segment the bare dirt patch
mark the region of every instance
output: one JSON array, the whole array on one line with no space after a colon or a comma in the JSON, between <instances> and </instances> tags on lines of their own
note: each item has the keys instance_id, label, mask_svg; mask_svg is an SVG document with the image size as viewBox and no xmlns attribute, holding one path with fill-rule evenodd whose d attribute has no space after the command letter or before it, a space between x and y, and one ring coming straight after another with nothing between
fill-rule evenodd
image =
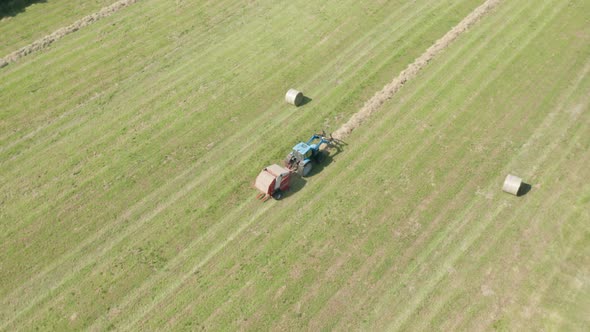
<instances>
[{"instance_id":1,"label":"bare dirt patch","mask_svg":"<svg viewBox=\"0 0 590 332\"><path fill-rule=\"evenodd\" d=\"M464 32L481 19L486 14L499 4L501 0L487 0L468 15L465 18L438 40L419 57L388 84L380 91L367 101L360 111L356 113L342 126L333 133L333 137L341 140L347 136L383 105L384 102L392 97L404 84L418 75L419 71L425 67L433 58L445 49Z\"/></svg>"},{"instance_id":2,"label":"bare dirt patch","mask_svg":"<svg viewBox=\"0 0 590 332\"><path fill-rule=\"evenodd\" d=\"M87 26L101 19L109 16L139 1L140 0L120 0L106 7L95 13L88 15L68 26L63 27L44 37L39 39L28 45L23 47L18 50L11 53L0 59L0 68L18 60L23 57L34 52L47 48L54 42L69 34L77 31L82 28Z\"/></svg>"}]
</instances>

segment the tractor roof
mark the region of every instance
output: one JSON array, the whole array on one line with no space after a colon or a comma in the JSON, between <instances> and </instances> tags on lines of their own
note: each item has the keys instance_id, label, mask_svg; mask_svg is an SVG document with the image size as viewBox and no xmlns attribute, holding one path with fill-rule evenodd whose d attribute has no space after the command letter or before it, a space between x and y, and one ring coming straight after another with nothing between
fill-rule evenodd
<instances>
[{"instance_id":1,"label":"tractor roof","mask_svg":"<svg viewBox=\"0 0 590 332\"><path fill-rule=\"evenodd\" d=\"M293 150L298 152L302 155L306 155L306 154L310 149L311 148L308 144L301 142L294 146Z\"/></svg>"}]
</instances>

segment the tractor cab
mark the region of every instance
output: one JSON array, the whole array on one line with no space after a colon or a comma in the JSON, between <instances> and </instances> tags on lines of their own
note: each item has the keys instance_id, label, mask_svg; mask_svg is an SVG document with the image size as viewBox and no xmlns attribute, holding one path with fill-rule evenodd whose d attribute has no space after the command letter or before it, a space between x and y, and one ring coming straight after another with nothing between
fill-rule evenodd
<instances>
[{"instance_id":1,"label":"tractor cab","mask_svg":"<svg viewBox=\"0 0 590 332\"><path fill-rule=\"evenodd\" d=\"M304 177L308 175L312 168L312 160L319 165L324 160L325 152L320 150L321 144L330 144L331 140L323 136L325 135L314 134L306 143L301 142L294 146L292 151L285 160L285 166L289 169Z\"/></svg>"},{"instance_id":2,"label":"tractor cab","mask_svg":"<svg viewBox=\"0 0 590 332\"><path fill-rule=\"evenodd\" d=\"M299 143L293 147L293 151L292 153L294 157L301 161L301 160L305 160L310 158L313 154L313 148L309 145L303 142Z\"/></svg>"}]
</instances>

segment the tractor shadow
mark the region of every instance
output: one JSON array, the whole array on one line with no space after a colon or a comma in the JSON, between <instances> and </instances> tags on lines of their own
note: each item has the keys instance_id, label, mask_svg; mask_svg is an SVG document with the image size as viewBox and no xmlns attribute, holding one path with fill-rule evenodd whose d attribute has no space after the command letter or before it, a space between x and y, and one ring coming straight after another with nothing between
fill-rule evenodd
<instances>
[{"instance_id":1,"label":"tractor shadow","mask_svg":"<svg viewBox=\"0 0 590 332\"><path fill-rule=\"evenodd\" d=\"M284 193L283 199L287 199L291 196L296 194L296 193L304 188L307 182L307 179L312 177L317 174L321 173L323 169L327 167L334 162L334 157L343 151L343 147L347 145L346 143L338 139L328 150L326 155L322 163L314 165L309 175L304 178L296 174L292 174L291 178L290 189Z\"/></svg>"},{"instance_id":2,"label":"tractor shadow","mask_svg":"<svg viewBox=\"0 0 590 332\"><path fill-rule=\"evenodd\" d=\"M306 178L310 178L320 173L327 167L334 162L333 156L329 153L320 164L314 164L312 169Z\"/></svg>"},{"instance_id":3,"label":"tractor shadow","mask_svg":"<svg viewBox=\"0 0 590 332\"><path fill-rule=\"evenodd\" d=\"M7 17L13 17L21 13L25 12L26 8L31 5L37 3L46 3L48 0L9 0L5 1L0 1L0 19Z\"/></svg>"},{"instance_id":4,"label":"tractor shadow","mask_svg":"<svg viewBox=\"0 0 590 332\"><path fill-rule=\"evenodd\" d=\"M319 164L315 163L310 173L307 177L308 178L312 177L322 172L325 168L330 166L334 161L335 163L334 157L343 152L343 147L347 145L345 142L339 140L328 149L323 151L326 153L323 161Z\"/></svg>"},{"instance_id":5,"label":"tractor shadow","mask_svg":"<svg viewBox=\"0 0 590 332\"><path fill-rule=\"evenodd\" d=\"M532 186L530 184L523 182L522 182L520 187L517 193L517 196L520 197L521 197L525 195L532 190Z\"/></svg>"}]
</instances>

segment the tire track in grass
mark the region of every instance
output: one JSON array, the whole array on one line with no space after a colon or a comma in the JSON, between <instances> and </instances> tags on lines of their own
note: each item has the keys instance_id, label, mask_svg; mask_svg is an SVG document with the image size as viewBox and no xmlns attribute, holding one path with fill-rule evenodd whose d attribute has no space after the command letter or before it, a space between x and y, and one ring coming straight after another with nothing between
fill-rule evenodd
<instances>
[{"instance_id":1,"label":"tire track in grass","mask_svg":"<svg viewBox=\"0 0 590 332\"><path fill-rule=\"evenodd\" d=\"M182 123L182 119L176 119L176 123ZM190 134L190 129L187 131L185 131L185 136ZM90 178L92 178L96 177L96 174L91 174ZM132 151L134 151L138 150L143 147L137 147L137 148ZM166 128L173 127L174 124L172 124ZM70 194L69 191L68 193L64 193L62 196L67 195L65 194ZM169 130L168 133L173 132ZM31 217L31 219L36 219L32 217ZM61 198L61 196L59 197ZM161 131L160 132L161 134Z\"/></svg>"},{"instance_id":2,"label":"tire track in grass","mask_svg":"<svg viewBox=\"0 0 590 332\"><path fill-rule=\"evenodd\" d=\"M17 16L0 18L0 34L3 38L0 41L0 57L24 46L46 35L59 28L69 24L82 17L98 11L102 8L115 2L117 0L102 0L86 1L82 3L79 1L43 1L43 4L34 5L34 1L28 1L31 6L25 8L25 13L18 13ZM10 2L13 0L2 0L0 3Z\"/></svg>"},{"instance_id":3,"label":"tire track in grass","mask_svg":"<svg viewBox=\"0 0 590 332\"><path fill-rule=\"evenodd\" d=\"M271 205L266 205L255 210L256 211L246 222L241 222L239 227L232 232L225 240L208 251L206 255L195 265L191 269L185 276L185 278L178 278L174 280L175 284L179 284L185 281L188 276L192 275L210 261L210 259L214 257L224 249L228 243L232 242L239 234L247 228L255 221L262 216L265 212L271 208ZM97 331L104 330L105 325L109 323L106 319L104 315L95 321L88 329L92 331ZM233 216L240 215L241 209L236 209L232 215ZM258 202L244 204L243 206L254 204ZM126 326L124 330L129 329Z\"/></svg>"},{"instance_id":4,"label":"tire track in grass","mask_svg":"<svg viewBox=\"0 0 590 332\"><path fill-rule=\"evenodd\" d=\"M90 102L108 93L112 93L120 89L122 85L119 81L116 86L110 85L103 87L102 91L96 93L86 100L64 112L34 128L30 131L17 138L13 137L9 133L1 135L0 141L8 141L0 146L0 153L15 146L33 138L40 132L51 128L52 132L59 131L63 131L70 122L66 123L61 127L54 127L58 124L63 123L66 118L75 117L76 121L81 121L78 110ZM53 58L45 64L46 67L65 66L65 62L69 60L68 56L77 52L81 52L84 48L82 45L79 49L74 49L62 55L59 59L64 60L59 63L55 63L57 58ZM174 53L174 49L158 48L159 52L152 55L153 58L165 58ZM44 88L48 89L55 87L63 86L70 78L61 76L62 80L52 80L52 84ZM138 69L121 81L131 81L139 75L144 74L144 70ZM83 69L85 71L91 71L96 68L102 66L103 59L92 63ZM158 7L149 7L157 11L158 15L165 15L166 11L157 10ZM152 18L157 17L148 12L141 13ZM85 59L80 57L76 63L67 65L75 65ZM126 43L125 47L136 44L133 43ZM153 66L155 62L151 62L146 66ZM116 57L121 57L120 50ZM78 84L75 89L82 89ZM203 44L195 43L195 46L203 45L205 42ZM112 42L116 42L116 39L111 39ZM41 141L38 143L47 143ZM102 45L103 48L108 46ZM0 163L4 161L0 159Z\"/></svg>"},{"instance_id":5,"label":"tire track in grass","mask_svg":"<svg viewBox=\"0 0 590 332\"><path fill-rule=\"evenodd\" d=\"M188 68L195 69L189 65L191 64L189 63L186 64L186 65L182 67L182 72L185 72L186 74L187 70L186 69ZM220 42L219 45L223 45L229 43L226 41L222 42ZM239 1L237 4L236 2L236 7L238 7L240 6ZM253 41L251 40L250 40L247 42L244 41L244 43L250 43ZM260 29L264 29L265 28L262 24ZM197 47L195 50L194 46L193 48L195 51L199 49ZM261 33L257 33L256 35L261 35ZM394 12L396 13L392 13L392 15L397 13L399 12ZM403 8L400 8L400 12L402 9ZM149 90L151 89L147 89L145 90ZM410 19L408 18L407 18L408 20ZM395 22L398 23L400 22ZM1 146L0 148L2 148Z\"/></svg>"},{"instance_id":6,"label":"tire track in grass","mask_svg":"<svg viewBox=\"0 0 590 332\"><path fill-rule=\"evenodd\" d=\"M350 120L332 134L337 139L343 139L351 133L355 129L359 127L362 123L382 106L385 101L389 99L408 81L416 77L421 70L436 56L444 50L455 40L499 4L501 0L486 0L483 4L478 7L442 37L424 53L381 90L374 95L361 109L361 110L353 115Z\"/></svg>"},{"instance_id":7,"label":"tire track in grass","mask_svg":"<svg viewBox=\"0 0 590 332\"><path fill-rule=\"evenodd\" d=\"M493 212L487 214L484 220L480 220L468 233L464 234L464 238L451 253L447 252L444 262L440 263L440 267L450 267L461 257L466 253L471 246L480 238L482 234L488 227L506 208L512 205L504 200ZM397 314L394 320L387 328L387 330L398 330L403 327L409 317L414 314L415 310L426 298L434 289L439 282L448 274L448 269L444 268L440 268L433 274L410 300L402 310L402 312ZM473 215L477 202L473 201L464 212L471 211L471 213L466 213L456 219L470 220L473 219ZM488 190L492 190L493 187L497 187L497 183L493 182L488 186ZM517 212L526 208L522 205L517 208ZM557 194L554 198L558 198ZM539 165L537 162L535 165Z\"/></svg>"},{"instance_id":8,"label":"tire track in grass","mask_svg":"<svg viewBox=\"0 0 590 332\"><path fill-rule=\"evenodd\" d=\"M531 310L536 311L542 303L548 292L554 286L554 282L558 279L558 275L564 273L563 266L556 264L551 270L549 274L541 284L536 286L536 292L530 294L526 299L525 306L520 306L516 309L512 308L513 311L518 310L527 311ZM559 260L565 262L566 262L580 241L584 241L584 238L588 236L588 229L579 232L578 236L574 235L567 242L571 244L566 249L559 253ZM581 221L579 220L590 220L587 216L585 218L581 209L577 209L572 212L573 217L564 220L563 224L571 225ZM565 295L564 297L575 297L576 294L573 294L570 289L569 296ZM588 186L581 192L588 192L589 187ZM582 273L588 275L590 271L582 272ZM577 171L588 169L583 167ZM586 174L587 178L590 174ZM559 240L563 242L563 238ZM492 323L490 322L488 326Z\"/></svg>"},{"instance_id":9,"label":"tire track in grass","mask_svg":"<svg viewBox=\"0 0 590 332\"><path fill-rule=\"evenodd\" d=\"M177 137L178 135L178 129L175 125L179 123L183 123L184 118L174 117L174 113L167 116L174 122L165 121L168 125L156 133L152 134L151 140L155 140L160 135L165 132L170 133L174 132ZM153 115L153 113L145 113L139 112L143 114L136 115L133 119L132 123L143 121ZM115 139L119 136L116 132L112 134L103 136L100 140L95 140L93 144L100 144L108 139ZM124 140L118 139L115 146L119 146L131 141L131 137L128 137ZM97 173L88 172L89 177L85 179L80 179L80 181L89 181L97 177ZM147 146L147 144L137 146L130 150L126 150L131 153L139 151ZM67 191L66 192L60 193L57 200L70 196L73 192ZM31 215L29 219L32 221L37 219L43 211L38 211L35 215ZM150 120L150 123L155 123L162 122L161 119L154 118ZM190 134L190 129L184 131L183 136L186 136ZM164 92L163 92L153 97L156 98L161 97ZM45 202L48 204L50 203L57 204L55 199L50 202ZM129 171L135 168L131 166L125 171ZM142 105L149 104L149 101L142 104ZM46 183L45 186L50 186L50 183ZM82 189L79 185L77 191ZM44 188L42 187L37 190L44 190ZM169 128L176 128L176 130L172 130ZM135 112L131 112L132 116ZM112 163L111 167L115 165ZM105 125L107 128L109 125ZM142 134L143 132L137 132ZM85 162L89 162L87 159Z\"/></svg>"},{"instance_id":10,"label":"tire track in grass","mask_svg":"<svg viewBox=\"0 0 590 332\"><path fill-rule=\"evenodd\" d=\"M411 157L407 158L409 162L410 161L414 159L418 156L424 153L423 152L422 150L428 147L430 143L426 142L425 142L424 146L420 149L414 149L416 150L412 155ZM453 75L448 76L448 81L453 81L455 77L456 76L460 74L455 74ZM451 120L450 121L451 117L446 121L446 125L442 125L445 129L451 122L456 120ZM435 120L423 120L426 122L438 122ZM388 127L388 125L384 123L382 123L382 128L387 127ZM390 133L396 131L395 126L391 129ZM431 136L435 137L439 134L433 133ZM392 139L383 139L383 137L380 138L383 140L387 140L385 141L394 140ZM465 107L461 107L463 110L467 109L466 105ZM418 213L417 209L416 211L415 209L414 214ZM482 84L482 86L486 86L488 84ZM380 132L380 130L375 130L375 132ZM477 52L472 52L470 53L474 54ZM432 76L436 77L436 75ZM418 107L416 108L420 108L422 107ZM425 200L429 200L428 198ZM410 104L410 102L407 103ZM376 163L379 164L379 162Z\"/></svg>"},{"instance_id":11,"label":"tire track in grass","mask_svg":"<svg viewBox=\"0 0 590 332\"><path fill-rule=\"evenodd\" d=\"M486 220L479 222L467 235L452 255L447 255L441 266L452 266L456 260L460 258L465 251L475 243L490 224L509 204L505 203L498 206L493 213L488 213ZM405 306L401 315L397 315L395 320L387 329L399 329L409 316L426 297L447 273L447 269L441 269L437 271L436 275L433 279L429 279L426 287L422 287L419 291L410 301L409 305ZM454 224L460 221L464 224L468 223L466 220L472 219L476 210L474 207L477 202L473 201L465 210L461 217L457 217ZM537 158L534 163L530 163L534 168L539 166L546 160L546 156L557 148L557 143L554 141L544 149L544 153ZM512 166L524 152L522 151L518 155L514 156L504 169L508 173ZM575 119L571 119L571 121L559 132L559 136L566 132L575 121ZM493 181L486 190L492 190L497 185L497 181ZM447 229L458 229L453 224ZM543 123L539 128L544 131ZM519 209L526 208L522 204ZM574 147L571 145L569 151ZM384 298L382 304L387 300ZM581 130L582 134L585 131Z\"/></svg>"},{"instance_id":12,"label":"tire track in grass","mask_svg":"<svg viewBox=\"0 0 590 332\"><path fill-rule=\"evenodd\" d=\"M536 33L527 35L526 40L520 43L518 49L513 52L506 60L502 61L503 64L506 64L514 60L519 53L531 42L531 40L539 34L539 30L537 30ZM502 70L497 70L494 74L490 75L490 81L493 77L494 80L498 78ZM364 306L365 302L370 300L371 297L367 297L364 301L359 301L357 308ZM407 277L408 279L413 270L406 273ZM429 246L430 248L430 252L432 252L434 248L433 246ZM395 292L398 287L394 287L394 289L390 292ZM386 274L394 272L391 269L390 271L385 273ZM482 90L484 88L480 86L478 90ZM417 266L419 262L418 260L414 265ZM380 289L379 287L375 287L376 289ZM444 239L439 239L440 241ZM377 296L377 294L374 295Z\"/></svg>"},{"instance_id":13,"label":"tire track in grass","mask_svg":"<svg viewBox=\"0 0 590 332\"><path fill-rule=\"evenodd\" d=\"M107 228L104 228L105 232L111 231ZM126 215L123 216L126 217ZM182 187L181 185L180 187ZM39 276L38 274L37 276ZM157 196L156 195L156 197L157 197ZM103 232L103 234L104 234L104 233ZM20 298L20 297L19 296L19 298Z\"/></svg>"},{"instance_id":14,"label":"tire track in grass","mask_svg":"<svg viewBox=\"0 0 590 332\"><path fill-rule=\"evenodd\" d=\"M188 170L184 173L182 174L187 175L190 173L190 169ZM123 216L124 218L129 217L129 216L130 215L126 214ZM156 192L154 195L154 197L157 197L158 196ZM177 197L181 196L179 195L175 196ZM160 207L159 210L161 210Z\"/></svg>"},{"instance_id":15,"label":"tire track in grass","mask_svg":"<svg viewBox=\"0 0 590 332\"><path fill-rule=\"evenodd\" d=\"M503 306L502 311L487 315L480 315L478 316L476 312L472 312L467 321L460 325L461 329L467 324L472 327L475 323L475 329L487 329L491 328L494 321L500 318L498 314L504 313L506 309ZM557 274L560 270L560 266L555 266L550 273L544 275L542 278L538 279L540 284L536 287L536 291L529 296L533 297L544 293ZM580 210L573 210L571 211L565 211L556 222L567 223L575 222L580 220ZM559 203L563 197L558 194L559 190L567 189L562 186L558 186L550 199L543 200L545 207ZM493 244L497 246L502 244L501 240L503 235L511 229L506 227L497 237ZM572 247L568 246L565 251L560 253L560 257L564 259L571 253ZM578 168L568 175L573 175L587 169L583 165ZM530 217L534 220L543 217L543 211L540 211ZM540 259L541 251L528 260L537 262ZM585 235L581 233L571 242L576 243ZM506 294L503 299L510 304L514 304L514 299L506 299ZM516 220L514 216L511 220L507 220L507 222ZM516 297L518 294L512 294L508 296ZM495 247L490 247L488 251L492 251ZM571 163L565 166L571 166ZM531 303L528 304L530 309ZM524 209L519 209L519 212Z\"/></svg>"},{"instance_id":16,"label":"tire track in grass","mask_svg":"<svg viewBox=\"0 0 590 332\"><path fill-rule=\"evenodd\" d=\"M179 69L177 72L179 71L183 71L186 72L186 69L190 67L190 63L189 63L184 66L180 68ZM145 90L151 90L149 89L154 88L152 87ZM324 69L325 72L328 69ZM402 23L400 22L399 22L400 24ZM357 52L356 52L357 54L359 53ZM252 127L254 127L253 125Z\"/></svg>"},{"instance_id":17,"label":"tire track in grass","mask_svg":"<svg viewBox=\"0 0 590 332\"><path fill-rule=\"evenodd\" d=\"M545 144L538 140L546 137L546 135L540 136L541 132L546 134L546 130L551 126L552 127L557 110L549 113L522 148L523 149L517 160L521 160L528 153L527 148L532 145L543 145ZM435 306L429 306L434 309L430 315L430 320L423 320L422 325L418 326L421 331L422 330L427 328L426 324L429 324L433 318L437 316L449 300L451 293L445 293L444 298L433 305ZM538 158L542 164L546 161L547 155L557 147L557 140L548 140L551 142L547 144L548 148L544 149L544 153ZM529 179L541 177L537 174L533 174L536 172L528 170L523 173L523 177ZM568 101L572 95L561 95L564 97L557 108L562 111L563 111L565 107L564 103ZM581 79L585 77L587 70L583 70L574 86L579 86ZM505 228L497 237L494 243L498 242L503 238L503 234L509 229ZM550 173L546 173L545 178L551 178ZM513 164L512 169L519 169L521 168L515 167ZM493 249L493 245L490 245L489 251ZM517 218L516 213L513 219ZM506 224L510 224L508 220ZM554 168L559 170L559 167Z\"/></svg>"},{"instance_id":18,"label":"tire track in grass","mask_svg":"<svg viewBox=\"0 0 590 332\"><path fill-rule=\"evenodd\" d=\"M17 61L23 57L34 52L40 51L48 47L53 43L64 37L106 17L110 16L125 8L138 2L140 0L120 0L106 7L104 7L96 13L88 15L68 26L61 28L46 36L3 57L0 61L0 68L4 67L13 62Z\"/></svg>"},{"instance_id":19,"label":"tire track in grass","mask_svg":"<svg viewBox=\"0 0 590 332\"><path fill-rule=\"evenodd\" d=\"M103 117L107 117L109 122L100 124L107 127L113 124L129 120L124 116L129 116L136 115L136 119L140 119L137 114L137 109L146 108L147 105L155 104L155 101L161 100L164 95L169 94L176 87L172 83L164 85L168 88L161 90L155 88L162 83L162 79L149 81L151 84L145 87L143 95L134 97L144 101L139 106L134 108L133 110L115 117L111 116L103 115ZM197 71L206 67L206 63L199 63L200 66L196 67L190 62L188 62L172 72L167 72L167 78L170 78L177 82L177 87L179 81L184 82L190 81L191 76L195 76L193 72L186 70L188 68ZM59 131L68 129L75 125L87 124L81 121L80 117L76 114L71 113L76 122L72 123L69 121L64 123L62 127L52 128L52 132L59 130ZM39 149L52 146L46 141L42 140L38 140L36 145L40 145ZM207 52L200 52L201 56L206 56L213 52L221 47L207 49ZM30 145L26 151L30 150L29 158L35 158L34 151ZM147 115L152 115L154 111L150 113L141 114L143 120ZM101 139L92 143L96 144L102 142L106 139L101 137ZM132 74L131 78L143 73L139 71ZM158 90L157 94L148 94L148 92ZM0 152L3 152L7 147L1 146ZM197 42L193 47L198 47L203 46ZM181 79L178 74L181 72L185 74ZM87 115L86 119L93 120L93 117ZM174 50L170 50L165 56L174 52ZM117 91L117 88L108 90L111 92ZM15 144L11 143L7 146L12 148ZM190 85L186 84L182 84L185 88ZM146 100L144 98L146 95L150 97ZM139 120L130 122L135 124ZM24 160L18 160L22 164ZM19 155L23 156L26 154L22 153ZM0 159L0 163L4 161ZM128 77L127 81L131 80ZM22 140L18 139L19 143Z\"/></svg>"},{"instance_id":20,"label":"tire track in grass","mask_svg":"<svg viewBox=\"0 0 590 332\"><path fill-rule=\"evenodd\" d=\"M433 319L440 315L442 310L445 308L453 293L447 292L435 303L428 306L433 309L431 314L430 314L428 319L424 319L418 328L423 330L427 328L427 324L431 324ZM496 236L490 241L486 241L485 246L487 246L485 252L481 250L477 250L480 254L482 258L487 255L503 241L505 233L512 229L509 227L502 227L500 232L496 232ZM552 172L558 171L566 158L573 148L573 143L560 158L558 162L554 162L552 167L546 168L546 172L539 176L546 178L550 178L553 173ZM529 206L521 205L518 209L513 211L513 217L504 221L505 225L510 225L512 220L517 220L526 213ZM557 202L559 195L553 195L551 199L543 201L544 206L552 206L553 203ZM562 152L556 149L556 146L547 146L549 147L542 150L547 151L553 151ZM578 138L582 136L584 132L583 130L579 130ZM498 181L494 181L493 185L497 186ZM544 158L540 158L539 161L544 162ZM560 190L553 190L559 194ZM407 327L406 325L402 325L402 329ZM493 315L487 318L493 319ZM471 248L472 253L474 248ZM530 217L527 219L534 219ZM487 322L482 325L488 324ZM573 123L569 123L571 126Z\"/></svg>"},{"instance_id":21,"label":"tire track in grass","mask_svg":"<svg viewBox=\"0 0 590 332\"><path fill-rule=\"evenodd\" d=\"M431 301L428 305L429 313L428 317L424 317L418 326L418 330L427 330L435 326L439 326L440 322L435 324L435 319L440 319L441 315L447 316L449 313L442 310L448 310L454 300L451 297L452 293L446 293L441 295L437 296L437 301L433 303ZM510 220L505 220L506 227L505 227L499 232L495 232L496 236L491 242L487 241L484 245L488 247L485 251L481 250L476 250L483 257L486 255L493 255L492 251L500 245L504 235L512 229L508 227L511 223ZM524 214L527 213L526 209L520 209L515 212L515 216L511 220L523 220L524 217L531 217ZM477 322L481 325L478 329L485 328L485 325L491 324L491 320L497 319L494 315L490 315L488 318L484 318L487 323ZM457 324L461 323L463 327L460 329L465 329L466 320L462 322L456 321ZM546 201L544 205L556 203L556 200L551 200L551 202ZM407 324L402 325L402 329L408 328ZM451 330L457 330L457 326L453 326ZM480 246L478 249L486 249ZM475 248L471 248L472 253ZM473 315L469 318L473 319Z\"/></svg>"},{"instance_id":22,"label":"tire track in grass","mask_svg":"<svg viewBox=\"0 0 590 332\"><path fill-rule=\"evenodd\" d=\"M548 152L555 151L554 155L560 155L558 160L553 160L549 167L545 167L542 173L538 177L551 178L553 174L558 173L563 169L562 165L568 161L572 151L576 148L575 144L569 144L567 149L560 149L556 146L547 146L542 148L543 151ZM568 176L560 181L557 187L552 187L552 192L550 196L545 198L542 203L545 208L553 205L563 199L561 188L567 183L576 183L571 179L579 178L579 171L587 169L583 166L587 164L582 160L578 169L568 172ZM574 133L569 132L572 126L577 120L567 121L567 129L563 130L568 132L568 134L573 134L572 138L569 142L576 142L588 132L589 123L587 123L583 126L579 126ZM510 225L512 220L517 220L520 215L525 214L530 206L521 203L518 208L511 211L512 219L505 219L504 224ZM486 252L486 254L493 250L496 246L504 241L503 235L510 230L510 227L504 227L495 237ZM474 322L479 326L475 329L482 329L487 325L492 324L492 321L497 318L493 315L489 315L482 320ZM570 210L567 214L560 216L565 220L571 219L574 215L579 215L580 210ZM546 212L545 210L541 209L536 211L534 215L528 217L529 220L536 220L535 217ZM474 323L471 321L467 321L458 326L459 329L465 329L467 323ZM464 250L467 251L473 247L471 245ZM473 318L475 313L471 312L470 318ZM539 161L544 163L542 156ZM555 134L556 138L562 134ZM536 163L537 167L543 163ZM485 245L489 244L488 240Z\"/></svg>"},{"instance_id":23,"label":"tire track in grass","mask_svg":"<svg viewBox=\"0 0 590 332\"><path fill-rule=\"evenodd\" d=\"M585 138L584 134L588 132L587 128L590 124L585 120L585 128L579 129L580 134L576 136L571 130L572 122L579 124L580 120L581 112L568 112L568 110L578 107L581 109L587 109L590 101L590 95L586 94L581 102L573 105L569 102L573 99L573 93L564 98L562 106L548 116L546 120L536 133L530 139L524 147L529 151L522 151L525 156L527 152L542 151L538 158L544 163L554 164L556 166L546 168L537 166L530 169L527 167L517 167L514 169L522 169L523 177L530 179L554 179L559 177L567 167L561 167L561 165L567 164L573 149L577 148L581 138ZM585 154L581 160L578 155L576 162L582 165L579 170L573 171L568 171L568 177L559 181L558 188L566 186L565 189L570 189L566 185L573 183L580 183L580 180L585 178L582 171L588 169L583 165L587 165L588 154ZM566 118L567 126L558 126L558 128L565 127L565 129L554 134L555 138L544 145L542 139L547 136L547 132L556 127L554 124L556 115ZM586 78L590 67L590 61L580 73L580 75L572 87L573 91L577 89L582 93L589 91L587 87L578 88L582 80ZM552 193L552 197L551 203L543 202L544 207L551 206L559 199L563 200L563 190L551 189ZM556 267L544 280L544 284L536 286L539 289L547 289L558 271ZM572 137L567 140L568 144L568 149L562 150L559 149L559 138L563 138L567 136ZM533 306L536 297L539 292L527 296L529 307ZM554 160L561 152L563 155L558 162ZM580 214L580 208L576 208L572 213ZM506 229L497 237L502 238ZM544 171L539 172L539 169L544 170L548 169L554 172ZM549 156L553 158L547 162ZM565 249L567 252L572 247ZM539 149L533 149L541 146L543 146ZM511 220L517 220L516 216ZM539 135L544 132L546 135ZM547 188L543 190L551 190ZM534 220L536 218L528 218Z\"/></svg>"}]
</instances>

